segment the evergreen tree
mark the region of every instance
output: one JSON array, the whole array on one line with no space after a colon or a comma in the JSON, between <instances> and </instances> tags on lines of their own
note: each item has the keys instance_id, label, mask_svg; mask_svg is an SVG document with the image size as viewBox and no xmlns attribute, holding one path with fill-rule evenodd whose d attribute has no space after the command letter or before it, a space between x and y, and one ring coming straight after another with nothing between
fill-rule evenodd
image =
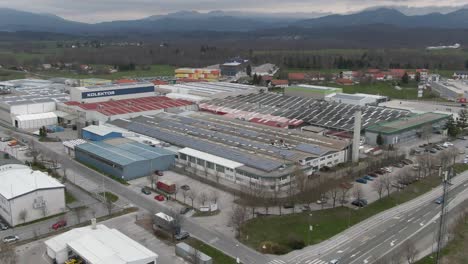
<instances>
[{"instance_id":1,"label":"evergreen tree","mask_svg":"<svg viewBox=\"0 0 468 264\"><path fill-rule=\"evenodd\" d=\"M468 110L464 109L461 109L459 112L459 118L457 120L457 125L460 130L462 130L468 127Z\"/></svg>"},{"instance_id":2,"label":"evergreen tree","mask_svg":"<svg viewBox=\"0 0 468 264\"><path fill-rule=\"evenodd\" d=\"M402 78L402 83L407 84L409 83L409 77L407 73L405 71L405 73Z\"/></svg>"},{"instance_id":3,"label":"evergreen tree","mask_svg":"<svg viewBox=\"0 0 468 264\"><path fill-rule=\"evenodd\" d=\"M419 83L421 79L421 77L420 72L417 72L415 76L416 83L417 81Z\"/></svg>"},{"instance_id":4,"label":"evergreen tree","mask_svg":"<svg viewBox=\"0 0 468 264\"><path fill-rule=\"evenodd\" d=\"M382 135L380 134L382 133L379 133L376 138L376 143L378 146L382 146L384 144L384 140Z\"/></svg>"},{"instance_id":5,"label":"evergreen tree","mask_svg":"<svg viewBox=\"0 0 468 264\"><path fill-rule=\"evenodd\" d=\"M458 134L459 133L459 129L457 125L456 124L455 119L454 121L452 114L447 121L445 125L445 129L447 129L447 133L449 137L455 138Z\"/></svg>"},{"instance_id":6,"label":"evergreen tree","mask_svg":"<svg viewBox=\"0 0 468 264\"><path fill-rule=\"evenodd\" d=\"M252 70L252 68L250 64L248 66L247 64L246 70L246 74L249 76L251 76Z\"/></svg>"}]
</instances>

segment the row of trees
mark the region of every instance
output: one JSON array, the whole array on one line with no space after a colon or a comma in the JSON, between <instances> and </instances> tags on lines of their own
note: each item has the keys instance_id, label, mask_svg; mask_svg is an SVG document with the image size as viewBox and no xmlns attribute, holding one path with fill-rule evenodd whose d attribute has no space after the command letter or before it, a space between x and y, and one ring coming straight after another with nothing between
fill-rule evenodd
<instances>
[{"instance_id":1,"label":"row of trees","mask_svg":"<svg viewBox=\"0 0 468 264\"><path fill-rule=\"evenodd\" d=\"M458 118L456 119L453 118L453 115L450 116L446 123L445 128L447 131L448 136L454 138L456 137L463 132L464 129L468 127L468 110L464 109L461 109L458 114Z\"/></svg>"}]
</instances>

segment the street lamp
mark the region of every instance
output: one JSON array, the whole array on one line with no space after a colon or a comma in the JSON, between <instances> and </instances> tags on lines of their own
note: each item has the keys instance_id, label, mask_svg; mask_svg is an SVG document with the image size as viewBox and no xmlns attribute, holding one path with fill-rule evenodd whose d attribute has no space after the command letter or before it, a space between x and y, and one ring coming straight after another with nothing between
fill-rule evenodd
<instances>
[{"instance_id":1,"label":"street lamp","mask_svg":"<svg viewBox=\"0 0 468 264\"><path fill-rule=\"evenodd\" d=\"M309 216L309 224L308 239L308 243L310 246L311 242L311 233L313 230L313 226L311 225L311 221L312 213L310 213Z\"/></svg>"}]
</instances>

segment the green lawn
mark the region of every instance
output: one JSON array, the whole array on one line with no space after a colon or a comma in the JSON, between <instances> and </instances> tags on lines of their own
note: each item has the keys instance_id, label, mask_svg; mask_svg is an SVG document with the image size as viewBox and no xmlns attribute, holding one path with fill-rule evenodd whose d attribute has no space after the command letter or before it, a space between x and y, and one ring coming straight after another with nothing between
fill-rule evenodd
<instances>
[{"instance_id":1,"label":"green lawn","mask_svg":"<svg viewBox=\"0 0 468 264\"><path fill-rule=\"evenodd\" d=\"M51 77L60 77L80 79L93 78L111 79L111 80L127 78L138 77L166 76L174 76L174 71L176 67L168 65L151 65L150 69L146 70L122 71L110 74L75 74L75 73L63 70L64 71L52 70L36 72L38 74Z\"/></svg>"},{"instance_id":2,"label":"green lawn","mask_svg":"<svg viewBox=\"0 0 468 264\"><path fill-rule=\"evenodd\" d=\"M234 264L236 263L235 259L212 247L198 240L193 238L188 239L183 242L185 242L195 248L207 255L213 258L213 264Z\"/></svg>"},{"instance_id":3,"label":"green lawn","mask_svg":"<svg viewBox=\"0 0 468 264\"><path fill-rule=\"evenodd\" d=\"M111 202L115 203L119 198L119 197L111 192L102 192L98 194L104 197L106 197L106 199L110 199Z\"/></svg>"},{"instance_id":4,"label":"green lawn","mask_svg":"<svg viewBox=\"0 0 468 264\"><path fill-rule=\"evenodd\" d=\"M246 222L242 229L241 241L252 248L259 250L260 245L264 242L269 241L277 243L284 247L289 251L293 250L285 243L286 238L293 236L301 238L307 244L317 244L343 231L349 227L358 223L378 213L410 200L430 190L441 183L438 177L432 176L413 184L401 191L393 193L390 197L386 197L363 208L355 210L344 207L340 207L313 212L311 217L308 212L289 215L261 217L255 218ZM310 236L310 242L308 235L309 222L314 226Z\"/></svg>"},{"instance_id":5,"label":"green lawn","mask_svg":"<svg viewBox=\"0 0 468 264\"><path fill-rule=\"evenodd\" d=\"M19 79L25 78L26 74L27 73L12 71L10 70L0 69L0 81L4 81L8 80ZM0 55L1 57L1 53Z\"/></svg>"},{"instance_id":6,"label":"green lawn","mask_svg":"<svg viewBox=\"0 0 468 264\"><path fill-rule=\"evenodd\" d=\"M65 198L66 204L72 203L76 201L76 199L72 194L67 191L65 191Z\"/></svg>"}]
</instances>

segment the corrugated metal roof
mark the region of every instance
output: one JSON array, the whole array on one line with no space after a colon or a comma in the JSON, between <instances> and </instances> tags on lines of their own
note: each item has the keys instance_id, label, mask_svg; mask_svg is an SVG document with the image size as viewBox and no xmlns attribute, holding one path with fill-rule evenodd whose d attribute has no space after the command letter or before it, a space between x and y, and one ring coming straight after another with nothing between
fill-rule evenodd
<instances>
[{"instance_id":1,"label":"corrugated metal roof","mask_svg":"<svg viewBox=\"0 0 468 264\"><path fill-rule=\"evenodd\" d=\"M198 158L217 164L221 165L228 168L233 169L243 166L244 164L240 163L227 159L217 156L213 155L193 149L189 148L184 148L178 151L181 153L194 157Z\"/></svg>"},{"instance_id":2,"label":"corrugated metal roof","mask_svg":"<svg viewBox=\"0 0 468 264\"><path fill-rule=\"evenodd\" d=\"M20 115L16 116L16 119L20 121L38 120L42 119L51 118L57 118L57 115L53 112L47 112L45 113L34 114L30 114Z\"/></svg>"}]
</instances>

